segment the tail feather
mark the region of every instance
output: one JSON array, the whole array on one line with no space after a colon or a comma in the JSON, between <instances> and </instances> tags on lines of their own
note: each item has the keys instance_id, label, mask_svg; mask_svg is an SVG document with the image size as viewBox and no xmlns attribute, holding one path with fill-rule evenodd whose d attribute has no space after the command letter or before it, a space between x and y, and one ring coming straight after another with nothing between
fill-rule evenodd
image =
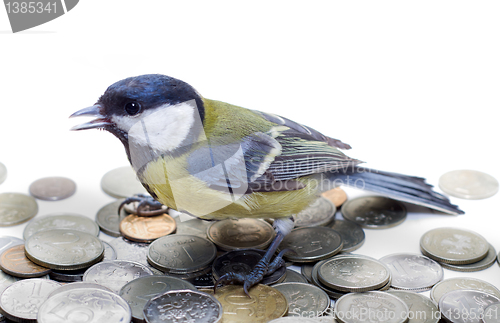
<instances>
[{"instance_id":1,"label":"tail feather","mask_svg":"<svg viewBox=\"0 0 500 323\"><path fill-rule=\"evenodd\" d=\"M455 205L450 203L449 198L433 190L433 186L426 183L424 178L394 173L379 171L362 167L355 167L341 173L331 173L330 181L379 193L394 199L424 206L451 214L463 214L464 212Z\"/></svg>"}]
</instances>

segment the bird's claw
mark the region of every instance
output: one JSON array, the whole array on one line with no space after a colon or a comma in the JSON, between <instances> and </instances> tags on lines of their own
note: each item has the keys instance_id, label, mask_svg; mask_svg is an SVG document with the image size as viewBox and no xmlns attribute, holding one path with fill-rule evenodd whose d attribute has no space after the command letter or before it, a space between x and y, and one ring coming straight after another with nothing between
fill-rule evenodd
<instances>
[{"instance_id":1,"label":"bird's claw","mask_svg":"<svg viewBox=\"0 0 500 323\"><path fill-rule=\"evenodd\" d=\"M265 275L272 274L282 266L284 265L283 255L288 252L293 250L288 249L284 249L277 255L271 263L270 263L263 258L256 264L250 273L245 274L230 272L223 275L216 281L214 288L214 294L219 284L225 285L233 283L238 283L243 284L243 289L245 294L250 298L249 289L258 283L263 279Z\"/></svg>"},{"instance_id":2,"label":"bird's claw","mask_svg":"<svg viewBox=\"0 0 500 323\"><path fill-rule=\"evenodd\" d=\"M152 197L148 195L142 194L137 194L127 198L119 205L118 212L120 213L122 208L126 205L134 202L138 202L137 211L137 215L142 216L148 216L144 211L148 211L148 212L160 210L162 209L163 205Z\"/></svg>"}]
</instances>

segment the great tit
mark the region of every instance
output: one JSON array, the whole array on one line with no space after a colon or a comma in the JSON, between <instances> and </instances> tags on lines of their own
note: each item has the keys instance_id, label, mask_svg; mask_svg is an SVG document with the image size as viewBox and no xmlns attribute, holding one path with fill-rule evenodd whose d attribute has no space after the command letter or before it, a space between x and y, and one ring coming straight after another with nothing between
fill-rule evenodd
<instances>
[{"instance_id":1,"label":"great tit","mask_svg":"<svg viewBox=\"0 0 500 323\"><path fill-rule=\"evenodd\" d=\"M280 257L269 263L283 237L293 229L292 216L298 213L316 199L319 193L340 185L355 186L380 193L395 199L422 205L452 214L464 213L456 206L451 204L448 198L432 190L423 178L372 170L359 166L360 161L349 157L341 151L352 148L339 140L328 137L311 128L279 116L204 98L190 84L165 75L151 74L127 78L110 85L94 106L76 112L70 116L96 116L95 120L73 127L71 130L104 129L116 136L124 146L129 160L142 184L152 197L168 207L205 219L250 218L275 218L274 225L277 235L263 259L248 276L229 274L221 277L221 281L235 280L243 282L245 291L282 262Z\"/></svg>"}]
</instances>

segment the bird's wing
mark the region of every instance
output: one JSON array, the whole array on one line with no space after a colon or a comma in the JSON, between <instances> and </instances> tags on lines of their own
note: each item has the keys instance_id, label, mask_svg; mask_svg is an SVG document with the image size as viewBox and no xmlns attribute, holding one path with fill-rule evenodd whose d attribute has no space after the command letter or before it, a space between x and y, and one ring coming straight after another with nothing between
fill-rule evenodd
<instances>
[{"instance_id":1,"label":"bird's wing","mask_svg":"<svg viewBox=\"0 0 500 323\"><path fill-rule=\"evenodd\" d=\"M332 138L324 135L316 130L301 124L289 119L276 115L259 111L254 110L254 112L258 114L265 119L278 125L288 127L289 129L288 131L284 131L290 133L297 137L300 137L307 140L311 140L323 142L327 143L330 146L342 149L351 149L351 146L337 139Z\"/></svg>"},{"instance_id":2,"label":"bird's wing","mask_svg":"<svg viewBox=\"0 0 500 323\"><path fill-rule=\"evenodd\" d=\"M330 143L325 137L315 130L293 123L294 129L288 126L280 125L273 127L266 133L256 132L246 136L237 142L228 143L224 140L213 141L202 146L192 152L188 158L188 170L190 174L204 181L213 189L227 191L229 187L234 192L244 193L253 192L295 190L305 187L303 183L297 181L300 177L332 170L346 168L360 163L360 161L348 157Z\"/></svg>"}]
</instances>

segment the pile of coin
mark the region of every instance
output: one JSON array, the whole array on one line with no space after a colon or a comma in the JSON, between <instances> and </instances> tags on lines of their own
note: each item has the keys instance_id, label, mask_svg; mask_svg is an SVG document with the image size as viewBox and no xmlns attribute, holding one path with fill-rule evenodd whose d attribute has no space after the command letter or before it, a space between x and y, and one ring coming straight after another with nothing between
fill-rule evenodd
<instances>
[{"instance_id":1,"label":"pile of coin","mask_svg":"<svg viewBox=\"0 0 500 323\"><path fill-rule=\"evenodd\" d=\"M436 228L425 233L420 240L420 249L423 254L439 262L445 268L457 271L477 271L485 269L494 264L497 258L496 252L493 246L487 242L485 238L473 231L457 228Z\"/></svg>"}]
</instances>

